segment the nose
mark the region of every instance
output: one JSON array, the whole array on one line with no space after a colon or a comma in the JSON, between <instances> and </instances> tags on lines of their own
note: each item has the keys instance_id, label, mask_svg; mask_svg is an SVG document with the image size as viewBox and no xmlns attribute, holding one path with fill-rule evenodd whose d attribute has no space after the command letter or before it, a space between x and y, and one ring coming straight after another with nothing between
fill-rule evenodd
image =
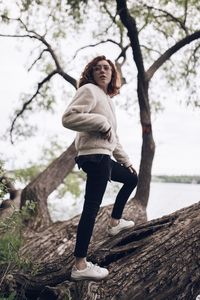
<instances>
[{"instance_id":1,"label":"nose","mask_svg":"<svg viewBox=\"0 0 200 300\"><path fill-rule=\"evenodd\" d=\"M105 71L104 67L101 67L100 72L101 73L105 73Z\"/></svg>"}]
</instances>

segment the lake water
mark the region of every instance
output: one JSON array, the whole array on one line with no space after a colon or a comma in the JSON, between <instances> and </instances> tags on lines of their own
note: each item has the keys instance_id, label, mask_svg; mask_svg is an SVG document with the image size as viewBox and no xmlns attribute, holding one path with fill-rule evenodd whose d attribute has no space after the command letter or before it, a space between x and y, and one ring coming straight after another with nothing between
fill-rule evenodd
<instances>
[{"instance_id":1,"label":"lake water","mask_svg":"<svg viewBox=\"0 0 200 300\"><path fill-rule=\"evenodd\" d=\"M200 185L194 184L184 184L170 183L152 182L151 187L150 196L148 205L147 210L148 219L154 219L171 213L177 210L195 203L200 201ZM60 199L56 198L56 194L51 196L48 202L51 216L53 221L57 221L58 220L63 221L68 219L80 213L82 209L83 201L83 192L80 198L74 199L70 194L66 195L64 199ZM108 184L107 188L102 205L113 203L114 199L119 187L114 184Z\"/></svg>"},{"instance_id":2,"label":"lake water","mask_svg":"<svg viewBox=\"0 0 200 300\"><path fill-rule=\"evenodd\" d=\"M184 207L186 207L200 201L200 185L194 184L161 183L153 182L151 185L151 191L148 205L147 209L148 219L154 219L171 213Z\"/></svg>"}]
</instances>

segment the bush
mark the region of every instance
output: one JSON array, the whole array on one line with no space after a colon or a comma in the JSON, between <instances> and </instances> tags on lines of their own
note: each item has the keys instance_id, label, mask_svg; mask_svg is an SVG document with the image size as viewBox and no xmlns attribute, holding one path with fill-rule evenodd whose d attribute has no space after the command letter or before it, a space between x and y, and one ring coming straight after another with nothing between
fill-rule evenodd
<instances>
[{"instance_id":1,"label":"bush","mask_svg":"<svg viewBox=\"0 0 200 300\"><path fill-rule=\"evenodd\" d=\"M27 201L25 206L20 210L18 211L14 211L14 212L11 217L9 217L2 221L0 221L0 265L5 264L13 264L20 268L24 266L27 262L24 261L22 257L21 259L19 255L19 250L23 243L23 237L22 232L24 225L25 220L30 219L34 213L36 206L34 202L28 201Z\"/></svg>"}]
</instances>

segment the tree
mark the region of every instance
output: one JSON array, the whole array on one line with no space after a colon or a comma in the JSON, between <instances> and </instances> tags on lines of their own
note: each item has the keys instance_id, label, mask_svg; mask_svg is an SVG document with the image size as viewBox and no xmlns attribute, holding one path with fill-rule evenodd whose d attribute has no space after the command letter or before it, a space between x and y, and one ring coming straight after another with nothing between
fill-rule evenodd
<instances>
[{"instance_id":1,"label":"tree","mask_svg":"<svg viewBox=\"0 0 200 300\"><path fill-rule=\"evenodd\" d=\"M199 244L200 232L199 227L200 219L199 214L200 207L199 203L181 210L165 217L145 223L139 225L121 235L111 238L106 237L104 232L102 237L100 233L102 229L102 224L100 219L98 219L95 237L89 255L93 261L109 268L110 274L108 279L99 282L89 281L83 281L76 283L70 282L70 272L73 260L71 252L73 238L71 235L73 231L73 227L77 225L78 218L68 221L62 227L50 227L43 232L37 235L37 239L30 238L27 246L32 252L34 260L34 266L31 272L16 272L5 274L2 289L9 291L14 285L17 293L20 297L20 300L29 299L69 299L80 300L103 299L107 300L114 299L126 300L155 299L173 300L184 299L195 299L200 292L199 279ZM54 238L60 236L59 242ZM4 272L2 267L0 272Z\"/></svg>"},{"instance_id":2,"label":"tree","mask_svg":"<svg viewBox=\"0 0 200 300\"><path fill-rule=\"evenodd\" d=\"M15 285L16 281L20 292L24 290L29 296L34 294L42 299L52 296L56 298L60 294L70 292L74 298L90 299L95 298L99 294L101 299L163 299L182 299L196 296L199 292L199 276L197 271L194 275L199 258L193 254L198 252L198 246L196 242L199 237L198 227L199 223L198 216L199 204L161 219L141 224L129 232L120 237L113 239L107 238L105 232L105 220L110 207L102 208L97 220L96 232L91 249L91 258L101 264L109 266L111 273L111 279L108 286L103 281L98 284L91 282L86 282L75 285L67 282L72 262L71 248L73 243L77 219L62 223L50 224L46 203L49 193L56 188L72 167L71 158L76 154L72 144L70 148L22 191L22 206L28 198L38 202L38 218L33 221L32 228L38 230L37 235L34 231L29 240L30 226L24 233L26 240L24 247L20 250L23 257L32 253L32 261L38 262L38 270L34 269L36 276L18 272L11 274ZM100 1L112 22L113 26L117 24L121 34L119 62L122 58L125 63L127 52L131 47L138 74L138 82L137 87L143 136L142 157L139 175L139 183L135 199L128 204L126 214L134 212L137 225L146 219L145 213L149 192L154 149L149 98L149 83L156 71L176 53L194 41L198 41L200 33L195 27L188 23L192 13L194 22L196 7L189 7L188 1L178 1L177 5L183 9L183 16L176 17L177 10L174 8L175 2L171 1L170 6L164 9L165 1L160 1L161 7L147 5L141 1L137 5L124 1L117 1L117 13L113 14L112 1ZM43 34L30 30L23 20L18 20L26 34L17 34L18 37L24 35L45 45L45 49L41 49L37 57L41 58L47 51L55 64L54 68L40 81L36 93L26 99L18 117L22 114L39 94L40 88L58 73L68 81L75 82L62 68L52 47ZM149 29L148 25L156 28L166 39L162 37L159 51L163 53L155 58L152 45L145 45L152 60L150 66L146 71L144 65L144 55L142 51L140 39L145 29ZM198 44L192 49L188 47L188 54L195 56L194 63L197 63ZM74 13L77 12L77 3L90 5L85 1L68 1L67 4L73 3ZM23 6L24 11L33 9L30 2L22 2L28 6ZM4 290L9 289L8 278L4 275ZM144 26L136 24L136 20L144 20ZM125 36L124 25L128 29L128 41ZM131 207L138 204L141 209L137 211ZM116 287L116 283L122 287L121 295ZM68 161L68 167L63 168L63 161ZM171 265L166 265L166 261L172 261ZM73 289L80 295L73 295ZM4 20L9 20L8 16L4 15ZM181 260L179 252L184 253ZM174 38L175 42L170 39L170 35ZM170 22L177 26L171 27ZM41 224L44 229L39 231ZM54 14L58 7L54 7ZM57 260L58 255L63 257ZM43 5L39 1L37 5ZM51 257L52 263L48 263ZM171 45L166 47L167 42ZM97 239L100 235L102 240ZM15 117L13 125L17 119ZM41 261L45 262L42 266ZM167 9L171 9L170 13Z\"/></svg>"},{"instance_id":3,"label":"tree","mask_svg":"<svg viewBox=\"0 0 200 300\"><path fill-rule=\"evenodd\" d=\"M50 91L49 80L57 74L63 77L64 79L75 87L77 81L71 76L65 72L60 61L62 61L55 51L53 46L48 42L47 37L54 38L66 37L66 33L64 29L59 27L58 22L64 22L67 13L68 18L73 17L77 23L85 22L83 12L90 16L91 6L97 5L99 11L103 11L106 18L106 27L108 20L111 20L112 25L101 31L107 34L108 40L101 41L101 34L98 43L89 46L108 42L119 46L120 53L116 59L117 65L122 72L122 67L126 61L128 49L131 47L135 64L138 72L137 79L137 90L143 141L139 174L139 181L136 194L134 201L138 205L140 212L142 206L143 214L142 219L146 218L145 212L150 191L151 171L155 149L151 120L151 107L149 93L149 86L155 73L176 53L189 44L199 39L199 32L192 21L197 8L191 5L186 1L178 2L179 10L175 7L175 2L171 1L167 8L165 1L161 1L158 7L154 3L147 5L141 1L136 4L132 4L128 2L130 9L127 8L126 1L117 1L117 14L113 8L113 1L99 1L100 4L93 4L88 1L67 1L64 5L59 2L55 5L50 1L48 4L51 9L45 13L47 30L45 34L38 33L36 30L37 24L33 24L33 13L43 9L45 3L39 2L35 5L28 2L21 3L21 11L25 14L27 25L23 18L13 19L9 18L5 12L3 15L3 20L8 21L14 21L18 23L20 33L12 35L19 38L26 37L38 42L40 46L37 57L31 67L43 58L46 68L47 74L39 83L35 93L30 97L25 99L21 110L18 111L12 122L10 133L12 135L16 122L32 104L36 99L41 97L40 92L45 87L47 93ZM181 73L185 76L188 85L188 78L189 74L195 75L195 71L194 67L197 67L198 55L198 42L193 48L189 48L187 52L188 58L182 65ZM154 48L152 36L156 33L160 42L157 49ZM140 38L145 30L150 33L150 40L144 36L144 44L140 43ZM120 43L109 37L118 34L120 38ZM47 103L42 104L48 108L51 107L51 102L47 96ZM151 65L146 71L145 69L145 61ZM44 58L45 52L49 54L51 59ZM127 41L125 27L128 31L129 42ZM53 23L56 29L52 31L50 27ZM26 198L28 194L22 193L22 197ZM169 39L172 35L175 42ZM142 49L142 45L146 49L146 53ZM33 26L33 30L29 29L29 26ZM126 76L121 73L122 78ZM54 66L51 66L52 59ZM68 22L72 24L72 19ZM155 59L155 53L157 53L157 57ZM169 48L166 50L167 43ZM119 13L120 21L118 18Z\"/></svg>"},{"instance_id":4,"label":"tree","mask_svg":"<svg viewBox=\"0 0 200 300\"><path fill-rule=\"evenodd\" d=\"M195 31L191 34L189 29L186 25L186 20L188 20L188 2L186 1L180 5L184 4L184 13L183 20L174 16L166 10L147 5L145 6L149 12L159 11L161 13L161 17L166 17L180 27L185 35L182 39L176 42L154 61L146 72L144 68L144 62L139 40L139 33L137 29L136 20L130 13L127 7L126 1L117 1L117 11L118 11L122 22L127 29L133 53L133 57L138 71L138 83L137 87L138 95L138 99L140 107L140 118L142 127L143 137L142 151L138 186L135 198L142 202L143 206L146 207L148 200L150 188L151 172L152 165L155 149L155 145L152 132L151 116L148 90L150 82L155 72L159 70L159 68L177 52L182 48L200 38L200 31ZM199 46L195 50L196 53Z\"/></svg>"}]
</instances>

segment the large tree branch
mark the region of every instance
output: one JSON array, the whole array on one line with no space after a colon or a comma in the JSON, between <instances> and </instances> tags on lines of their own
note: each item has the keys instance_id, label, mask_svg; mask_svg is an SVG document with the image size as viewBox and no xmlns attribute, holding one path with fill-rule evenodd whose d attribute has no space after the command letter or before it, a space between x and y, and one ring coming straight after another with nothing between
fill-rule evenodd
<instances>
[{"instance_id":1,"label":"large tree branch","mask_svg":"<svg viewBox=\"0 0 200 300\"><path fill-rule=\"evenodd\" d=\"M200 204L198 203L167 216L141 224L114 237L109 238L105 231L107 221L98 220L95 227L101 230L96 235L96 241L92 240L88 256L90 260L109 269L109 278L98 282L92 281L70 282L70 274L74 260L72 252L74 245L75 234L78 218L64 222L58 223L32 237L28 234L29 240L19 254L23 257L31 256L36 272L30 272L10 271L9 274L13 280L10 285L15 286L19 293L25 292L27 297L31 296L40 299L61 299L71 290L70 298L74 300L101 299L139 300L144 299L195 299L199 293L199 272ZM2 279L2 289L8 288L8 281ZM0 277L3 273L3 267L0 271Z\"/></svg>"},{"instance_id":2,"label":"large tree branch","mask_svg":"<svg viewBox=\"0 0 200 300\"><path fill-rule=\"evenodd\" d=\"M60 75L69 83L76 89L77 87L77 80L72 77L61 69L56 72Z\"/></svg>"},{"instance_id":3,"label":"large tree branch","mask_svg":"<svg viewBox=\"0 0 200 300\"><path fill-rule=\"evenodd\" d=\"M180 50L180 49L194 41L200 38L200 31L197 31L192 34L184 38L178 42L173 46L167 50L166 49L165 53L156 60L147 71L146 73L147 75L147 79L150 80L153 76L156 71L174 54Z\"/></svg>"},{"instance_id":4,"label":"large tree branch","mask_svg":"<svg viewBox=\"0 0 200 300\"><path fill-rule=\"evenodd\" d=\"M75 160L74 159L77 154L75 147L73 142L69 147L42 172L26 186L22 192L21 199L21 207L25 204L28 199L37 203L37 218L33 220L31 224L33 228L44 227L49 226L51 223L50 217L47 205L47 201L48 197L63 181L66 176L70 173L73 168L75 164Z\"/></svg>"},{"instance_id":5,"label":"large tree branch","mask_svg":"<svg viewBox=\"0 0 200 300\"><path fill-rule=\"evenodd\" d=\"M130 39L132 50L133 48L133 53L134 61L135 61L140 79L144 82L145 80L145 72L143 62L142 54L139 42L138 36L138 32L135 20L129 13L127 6L127 4L125 0L116 0L117 6L117 10L123 24L127 29L128 31L128 35Z\"/></svg>"}]
</instances>

